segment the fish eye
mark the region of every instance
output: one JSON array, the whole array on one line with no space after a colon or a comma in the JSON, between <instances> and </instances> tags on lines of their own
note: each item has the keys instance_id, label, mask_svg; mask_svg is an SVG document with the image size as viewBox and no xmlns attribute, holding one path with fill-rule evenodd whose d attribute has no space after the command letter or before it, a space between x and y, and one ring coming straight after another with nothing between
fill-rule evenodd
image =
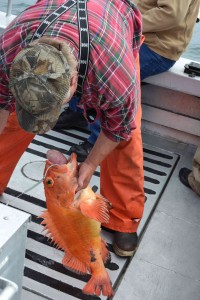
<instances>
[{"instance_id":1,"label":"fish eye","mask_svg":"<svg viewBox=\"0 0 200 300\"><path fill-rule=\"evenodd\" d=\"M54 183L53 179L48 177L46 179L46 184L48 187L52 187Z\"/></svg>"}]
</instances>

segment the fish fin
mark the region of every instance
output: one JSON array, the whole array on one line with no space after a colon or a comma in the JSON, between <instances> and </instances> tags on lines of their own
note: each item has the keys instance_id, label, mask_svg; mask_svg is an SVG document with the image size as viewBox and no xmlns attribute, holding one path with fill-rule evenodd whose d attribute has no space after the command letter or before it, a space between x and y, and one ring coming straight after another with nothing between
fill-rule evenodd
<instances>
[{"instance_id":1,"label":"fish fin","mask_svg":"<svg viewBox=\"0 0 200 300\"><path fill-rule=\"evenodd\" d=\"M104 264L108 263L109 261L110 263L111 257L109 250L107 249L107 245L105 241L102 239L101 240L102 256L102 257Z\"/></svg>"},{"instance_id":2,"label":"fish fin","mask_svg":"<svg viewBox=\"0 0 200 300\"><path fill-rule=\"evenodd\" d=\"M86 265L70 254L70 253L66 247L66 245L64 244L62 236L56 228L56 227L52 218L51 215L48 210L47 210L43 212L43 214L39 217L45 219L40 224L45 225L44 230L48 231L47 232L46 235L49 234L49 238L51 238L52 242L59 248L64 249L65 253L65 255L62 261L63 265L67 267L69 269L79 274L87 274L88 272Z\"/></svg>"},{"instance_id":3,"label":"fish fin","mask_svg":"<svg viewBox=\"0 0 200 300\"><path fill-rule=\"evenodd\" d=\"M87 274L88 272L87 266L79 260L73 256L68 252L66 252L64 257L62 261L62 264L68 269L79 274Z\"/></svg>"},{"instance_id":4,"label":"fish fin","mask_svg":"<svg viewBox=\"0 0 200 300\"><path fill-rule=\"evenodd\" d=\"M100 194L96 193L95 194L96 198L98 198L99 200L99 198L103 200L106 204L107 205L107 209L110 210L112 207L112 203L110 202L104 197Z\"/></svg>"},{"instance_id":5,"label":"fish fin","mask_svg":"<svg viewBox=\"0 0 200 300\"><path fill-rule=\"evenodd\" d=\"M100 296L101 292L102 292L103 295L109 297L113 297L114 295L113 289L112 288L112 284L109 277L107 272L106 271L102 273L92 274L92 275L91 279L90 279L83 289L83 293L91 295L95 295Z\"/></svg>"},{"instance_id":6,"label":"fish fin","mask_svg":"<svg viewBox=\"0 0 200 300\"><path fill-rule=\"evenodd\" d=\"M91 218L101 223L108 223L109 221L109 214L108 212L109 210L107 202L104 201L104 198L99 195L97 195L96 199L92 199L88 198L84 200L80 198L81 199L77 199L75 206L75 207L80 209L82 214L87 217Z\"/></svg>"},{"instance_id":7,"label":"fish fin","mask_svg":"<svg viewBox=\"0 0 200 300\"><path fill-rule=\"evenodd\" d=\"M45 226L43 230L47 231L46 232L45 236L49 234L49 239L50 237L52 241L57 247L58 248L65 249L62 237L59 232L56 228L56 227L52 218L51 215L48 210L47 210L43 212L42 215L39 216L39 218L43 218L43 221L40 223Z\"/></svg>"}]
</instances>

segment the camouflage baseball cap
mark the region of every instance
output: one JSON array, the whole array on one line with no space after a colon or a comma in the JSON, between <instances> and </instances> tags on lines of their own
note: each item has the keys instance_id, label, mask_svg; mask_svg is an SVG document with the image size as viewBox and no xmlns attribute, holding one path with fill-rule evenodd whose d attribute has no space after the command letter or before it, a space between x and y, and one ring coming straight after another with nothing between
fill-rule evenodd
<instances>
[{"instance_id":1,"label":"camouflage baseball cap","mask_svg":"<svg viewBox=\"0 0 200 300\"><path fill-rule=\"evenodd\" d=\"M65 57L57 48L47 44L33 43L35 44L29 44L27 47L20 51L13 61L10 71L10 88L16 100L16 112L19 123L22 128L28 132L42 134L53 128L57 121L60 114L63 101L66 96L70 86L70 75L69 66Z\"/></svg>"}]
</instances>

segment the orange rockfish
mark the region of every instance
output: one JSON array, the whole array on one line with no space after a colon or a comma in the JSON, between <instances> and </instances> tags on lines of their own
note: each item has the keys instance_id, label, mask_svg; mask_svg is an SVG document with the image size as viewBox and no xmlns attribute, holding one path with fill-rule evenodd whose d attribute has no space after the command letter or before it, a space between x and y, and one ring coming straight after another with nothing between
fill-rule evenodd
<instances>
[{"instance_id":1,"label":"orange rockfish","mask_svg":"<svg viewBox=\"0 0 200 300\"><path fill-rule=\"evenodd\" d=\"M108 274L105 268L104 263L111 257L106 245L105 241L101 238L100 233L101 228L100 226L102 222L107 223L109 220L109 210L112 205L100 195L94 193L90 187L81 190L76 193L78 172L78 166L75 153L74 152L67 161L62 153L51 149L47 153L47 159L44 174L44 180L43 180L46 199L47 209L41 216L44 220L42 222L45 226L44 230L47 230L47 233L59 248L64 249L65 255L62 261L63 265L72 270L81 274L91 273L91 278L82 290L87 294L100 295L101 291L104 296L113 297L113 292L112 285Z\"/></svg>"}]
</instances>

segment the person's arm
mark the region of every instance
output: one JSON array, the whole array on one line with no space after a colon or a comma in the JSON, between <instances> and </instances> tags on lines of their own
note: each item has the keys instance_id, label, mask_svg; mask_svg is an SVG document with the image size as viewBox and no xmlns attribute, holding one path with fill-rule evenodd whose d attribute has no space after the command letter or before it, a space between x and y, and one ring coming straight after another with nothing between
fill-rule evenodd
<instances>
[{"instance_id":1,"label":"person's arm","mask_svg":"<svg viewBox=\"0 0 200 300\"><path fill-rule=\"evenodd\" d=\"M157 32L161 31L168 30L175 27L177 25L183 20L188 13L189 8L191 1L187 0L158 0L157 2L157 6L147 11L143 14L142 13L143 25L143 33L148 32ZM140 1L138 1L138 8L140 8Z\"/></svg>"},{"instance_id":2,"label":"person's arm","mask_svg":"<svg viewBox=\"0 0 200 300\"><path fill-rule=\"evenodd\" d=\"M115 142L106 137L106 135L101 131L96 142L93 147L86 160L80 165L79 171L78 186L79 184L77 191L81 189L86 188L89 183L92 176L97 167L112 150L117 147L117 145L121 142Z\"/></svg>"},{"instance_id":3,"label":"person's arm","mask_svg":"<svg viewBox=\"0 0 200 300\"><path fill-rule=\"evenodd\" d=\"M13 96L10 91L8 79L6 73L2 70L5 69L1 67L0 70L0 135L4 129L8 119L10 113L14 111L15 109L15 101ZM3 66L6 68L6 65Z\"/></svg>"},{"instance_id":4,"label":"person's arm","mask_svg":"<svg viewBox=\"0 0 200 300\"><path fill-rule=\"evenodd\" d=\"M0 134L2 133L4 129L8 119L9 115L9 111L1 109L0 110Z\"/></svg>"}]
</instances>

